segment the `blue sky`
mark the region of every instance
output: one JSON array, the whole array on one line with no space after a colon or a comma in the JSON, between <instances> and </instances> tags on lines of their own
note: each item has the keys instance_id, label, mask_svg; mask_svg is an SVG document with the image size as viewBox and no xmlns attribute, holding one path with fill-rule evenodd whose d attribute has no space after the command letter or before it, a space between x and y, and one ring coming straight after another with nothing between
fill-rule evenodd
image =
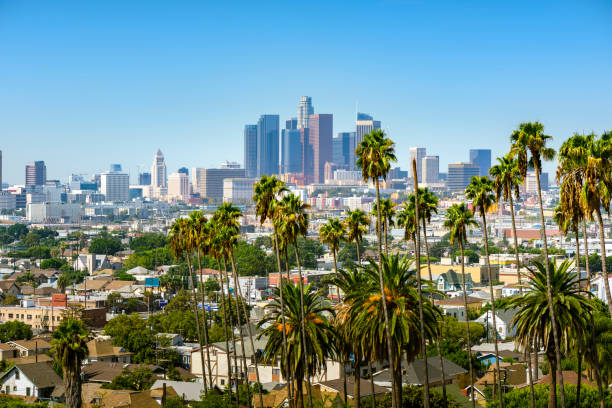
<instances>
[{"instance_id":1,"label":"blue sky","mask_svg":"<svg viewBox=\"0 0 612 408\"><path fill-rule=\"evenodd\" d=\"M411 1L407 0L275 2L271 1L220 2L190 1L0 1L0 148L3 152L5 181L22 184L25 162L45 159L49 178L66 179L71 172L90 174L107 169L110 163L120 163L135 176L138 165L149 169L156 149L162 148L170 173L182 166L215 166L225 159L243 162L242 130L245 123L254 123L261 113L279 113L282 119L296 114L299 95L311 95L316 113L334 113L334 132L353 130L356 107L377 117L396 143L400 166L408 167L408 148L419 145L440 156L442 172L448 163L467 160L469 148L492 148L495 156L508 150L508 135L522 121L541 120L555 140L555 146L575 131L602 131L612 128L612 1Z\"/></svg>"}]
</instances>

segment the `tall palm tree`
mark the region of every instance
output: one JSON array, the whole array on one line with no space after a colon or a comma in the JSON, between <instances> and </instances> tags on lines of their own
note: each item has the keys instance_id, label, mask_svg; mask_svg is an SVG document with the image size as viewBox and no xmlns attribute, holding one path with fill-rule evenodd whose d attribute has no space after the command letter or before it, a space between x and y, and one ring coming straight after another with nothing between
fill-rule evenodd
<instances>
[{"instance_id":1,"label":"tall palm tree","mask_svg":"<svg viewBox=\"0 0 612 408\"><path fill-rule=\"evenodd\" d=\"M389 228L394 225L393 217L395 216L396 212L395 208L395 203L390 199L381 199L380 215L381 213L382 229L384 238L385 246L385 252L388 256L388 242ZM377 203L374 203L370 216L377 217L378 212L378 207ZM378 224L378 218L377 221Z\"/></svg>"},{"instance_id":2,"label":"tall palm tree","mask_svg":"<svg viewBox=\"0 0 612 408\"><path fill-rule=\"evenodd\" d=\"M205 363L200 325L200 321L197 310L197 299L195 289L196 284L191 263L191 258L190 254L193 248L193 241L190 236L191 223L189 218L178 218L173 224L170 229L170 238L169 243L174 256L177 260L184 256L186 260L189 273L190 281L192 288L192 310L195 319L198 337L198 341L201 361L201 366L204 392L207 393L207 383L205 369Z\"/></svg>"},{"instance_id":3,"label":"tall palm tree","mask_svg":"<svg viewBox=\"0 0 612 408\"><path fill-rule=\"evenodd\" d=\"M402 380L401 360L403 350L409 363L421 352L422 336L431 341L436 338L438 328L437 321L441 312L427 299L423 299L423 319L420 319L418 308L419 301L417 273L413 261L404 256L394 255L387 256L382 254L382 268L377 264L372 262L364 267L364 282L346 294L345 300L351 307L351 318L355 326L355 330L360 333L364 347L371 350L373 358L377 361L387 360L390 364L390 372L395 381L399 385L397 397L402 398L401 384ZM379 278L381 271L383 276L384 291L387 303L388 318L394 322L390 328L391 338L386 338L385 320L381 316L384 312L382 305L382 297L379 293ZM387 348L388 340L391 340L392 352ZM426 292L430 291L430 282L424 281L421 284L429 284ZM420 327L422 320L424 324L424 331Z\"/></svg>"},{"instance_id":4,"label":"tall palm tree","mask_svg":"<svg viewBox=\"0 0 612 408\"><path fill-rule=\"evenodd\" d=\"M509 202L511 217L515 257L517 272L517 282L519 286L519 292L521 295L523 290L521 285L520 262L517 233L516 226L513 193L518 201L520 198L520 186L523 182L518 166L518 161L508 154L497 158L498 164L491 167L489 173L493 179L497 202L505 201ZM533 383L533 375L531 355L531 349L527 347L526 351L528 363L530 394L530 408L535 407L535 399Z\"/></svg>"},{"instance_id":5,"label":"tall palm tree","mask_svg":"<svg viewBox=\"0 0 612 408\"><path fill-rule=\"evenodd\" d=\"M67 408L81 408L82 403L81 386L82 381L81 376L81 370L82 362L88 355L89 351L87 345L88 337L88 333L83 322L70 317L61 320L62 321L52 334L52 338L51 343L52 347L51 351L54 356L56 362L61 365L63 373L63 380L65 392Z\"/></svg>"},{"instance_id":6,"label":"tall palm tree","mask_svg":"<svg viewBox=\"0 0 612 408\"><path fill-rule=\"evenodd\" d=\"M285 183L274 176L262 175L259 181L255 183L253 188L254 192L253 199L256 205L255 212L259 219L261 226L268 220L272 221L273 229L273 240L279 277L279 286L282 286L283 282L281 262L280 247L277 225L273 220L279 204L278 197L283 193L288 191ZM288 372L287 382L289 383L288 392L289 400L292 401L292 389L291 372ZM281 289L280 294L281 311L284 313L284 305L283 292ZM283 349L287 348L286 336L283 331ZM284 315L281 316L284 325ZM284 350L282 354L286 355Z\"/></svg>"},{"instance_id":7,"label":"tall palm tree","mask_svg":"<svg viewBox=\"0 0 612 408\"><path fill-rule=\"evenodd\" d=\"M265 307L267 311L263 319L258 323L258 327L263 329L258 337L268 337L263 357L265 363L272 363L280 359L281 372L287 377L290 370L297 384L296 389L295 408L304 406L303 387L303 380L319 373L325 368L325 360L334 356L335 352L334 348L336 333L328 317L334 315L334 311L329 303L308 284L304 287L288 282L281 287L275 288L274 300ZM282 335L283 330L288 338L287 357L282 355ZM284 312L281 308L279 298L281 289L284 293ZM285 324L282 323L281 315L285 315ZM303 358L304 353L308 356L307 360ZM300 327L307 327L303 332Z\"/></svg>"},{"instance_id":8,"label":"tall palm tree","mask_svg":"<svg viewBox=\"0 0 612 408\"><path fill-rule=\"evenodd\" d=\"M570 270L571 262L567 260L557 267L554 262L549 262L548 273L545 266L540 261L534 261L532 267L528 267L530 274L524 275L529 290L518 296L508 298L504 306L508 308L514 308L518 310L511 323L516 327L515 341L525 347L532 343L544 345L551 369L552 385L549 389L549 401L547 405L551 408L556 407L555 396L557 365L555 345L552 327L554 324L561 329L560 334L565 338L584 337L590 320L588 316L593 312L592 304L587 297L587 292L582 289L576 273ZM548 299L551 291L553 302ZM557 321L553 323L553 313Z\"/></svg>"},{"instance_id":9,"label":"tall palm tree","mask_svg":"<svg viewBox=\"0 0 612 408\"><path fill-rule=\"evenodd\" d=\"M319 231L320 240L324 244L328 245L332 254L334 263L334 271L336 276L338 275L337 262L337 255L341 242L345 240L346 230L345 232L344 226L340 220L336 219L329 219L327 223L322 226ZM338 289L338 300L340 299L339 288Z\"/></svg>"},{"instance_id":10,"label":"tall palm tree","mask_svg":"<svg viewBox=\"0 0 612 408\"><path fill-rule=\"evenodd\" d=\"M298 271L300 302L301 300L301 324L300 328L302 337L303 353L305 372L308 373L312 371L310 369L312 357L307 354L306 345L306 329L304 313L304 281L302 275L301 264L297 242L298 237L306 235L308 230L308 216L307 211L308 205L302 202L294 193L283 196L278 208L280 221L280 233L288 243L293 245L295 253ZM309 406L312 408L312 392L310 375L306 375L307 387L307 391ZM301 393L302 382L296 382L296 394Z\"/></svg>"},{"instance_id":11,"label":"tall palm tree","mask_svg":"<svg viewBox=\"0 0 612 408\"><path fill-rule=\"evenodd\" d=\"M237 303L242 304L242 311L246 317L246 323L251 350L255 353L255 348L253 340L253 335L251 325L248 319L249 314L246 309L246 305L242 302L238 302L238 296L243 299L241 287L238 283L238 275L233 252L233 248L237 241L239 234L240 225L239 220L242 215L241 211L231 203L223 203L215 212L214 218L222 226L218 232L231 264L234 280L235 287L238 295L236 298L238 315L240 321L240 310ZM257 358L253 359L255 369L257 382L261 384ZM261 387L258 387L258 392L260 405L263 406L263 400ZM241 334L241 343L244 349L244 338ZM245 369L248 376L248 370L245 363ZM247 386L247 401L249 391ZM245 354L243 348L243 355Z\"/></svg>"},{"instance_id":12,"label":"tall palm tree","mask_svg":"<svg viewBox=\"0 0 612 408\"><path fill-rule=\"evenodd\" d=\"M533 168L535 172L537 186L541 228L545 259L546 259L545 266L548 275L549 266L548 259L548 247L547 243L545 219L543 210L540 177L543 160L552 160L555 155L555 149L546 146L552 137L544 133L544 126L539 122L527 122L519 125L518 129L514 131L510 137L511 146L510 155L517 158L519 173L525 180L528 168ZM554 314L555 310L552 307L552 290L549 284L549 299L551 309L553 325L552 329L555 343L556 355L560 388L561 392L561 407L565 408L565 397L563 376L561 365L560 339L558 333L558 329L555 325L556 321ZM557 399L556 390L553 386L553 397L556 404Z\"/></svg>"},{"instance_id":13,"label":"tall palm tree","mask_svg":"<svg viewBox=\"0 0 612 408\"><path fill-rule=\"evenodd\" d=\"M203 287L204 282L203 277L201 258L202 255L207 255L209 250L208 247L209 226L207 220L200 211L195 211L190 214L190 229L189 233L194 247L196 251L199 271L199 288L202 306L203 324L204 343L206 347L207 367L210 387L213 387L212 373L210 357L210 351L208 337L208 320L205 303L205 297Z\"/></svg>"},{"instance_id":14,"label":"tall palm tree","mask_svg":"<svg viewBox=\"0 0 612 408\"><path fill-rule=\"evenodd\" d=\"M347 233L347 242L355 242L357 251L358 264L361 265L361 260L360 245L363 240L363 234L367 232L370 221L366 213L359 209L355 209L347 212L347 217L345 220L345 226Z\"/></svg>"},{"instance_id":15,"label":"tall palm tree","mask_svg":"<svg viewBox=\"0 0 612 408\"><path fill-rule=\"evenodd\" d=\"M497 327L496 322L495 307L494 303L493 278L490 265L488 242L488 234L486 220L486 213L493 204L495 199L493 192L494 191L493 182L486 176L480 177L472 177L470 184L466 187L466 198L472 200L473 207L479 211L481 215L483 224L482 228L483 232L483 238L487 263L491 308L493 327ZM495 357L498 383L498 394L500 402L500 407L503 408L503 392L501 382L501 373L499 365L499 356L497 340L497 336L495 336L494 343L496 358Z\"/></svg>"},{"instance_id":16,"label":"tall palm tree","mask_svg":"<svg viewBox=\"0 0 612 408\"><path fill-rule=\"evenodd\" d=\"M380 178L386 179L390 169L391 163L397 161L394 148L394 144L391 140L387 138L385 132L379 129L375 129L369 134L365 135L355 152L358 157L357 162L358 167L362 169L362 174L364 181L373 180L376 190L376 204L379 211L381 207L380 188ZM384 291L384 285L382 269L382 256L381 227L380 222L382 215L378 210L377 217L378 222L376 230L378 245L379 267L379 286L382 302L386 336L388 342L389 360L391 361L395 358L392 345L386 301ZM397 388L399 387L401 392L401 384L397 384L394 378L392 384L395 398L392 398L392 408L399 408L402 401L397 399Z\"/></svg>"},{"instance_id":17,"label":"tall palm tree","mask_svg":"<svg viewBox=\"0 0 612 408\"><path fill-rule=\"evenodd\" d=\"M57 286L58 290L62 293L65 293L65 289L70 285L70 280L68 276L64 273L63 273L58 277L57 282Z\"/></svg>"},{"instance_id":18,"label":"tall palm tree","mask_svg":"<svg viewBox=\"0 0 612 408\"><path fill-rule=\"evenodd\" d=\"M462 286L464 301L466 332L466 342L469 354L471 357L471 342L469 326L467 294L465 272L464 244L467 242L467 233L469 228L478 226L471 212L464 202L459 204L454 204L448 209L443 226L450 231L450 241L453 245L458 244L460 249L461 257L461 266ZM475 408L474 384L475 378L472 363L472 358L468 359L469 365L472 407Z\"/></svg>"}]
</instances>

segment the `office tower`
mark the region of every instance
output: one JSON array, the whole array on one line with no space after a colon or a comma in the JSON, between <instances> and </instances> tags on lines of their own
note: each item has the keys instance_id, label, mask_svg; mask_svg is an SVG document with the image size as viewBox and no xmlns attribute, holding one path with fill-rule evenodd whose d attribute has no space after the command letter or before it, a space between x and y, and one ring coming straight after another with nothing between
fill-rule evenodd
<instances>
[{"instance_id":1,"label":"office tower","mask_svg":"<svg viewBox=\"0 0 612 408\"><path fill-rule=\"evenodd\" d=\"M129 201L129 174L118 172L105 172L101 174L101 193L105 196L105 200L111 202L122 202Z\"/></svg>"},{"instance_id":2,"label":"office tower","mask_svg":"<svg viewBox=\"0 0 612 408\"><path fill-rule=\"evenodd\" d=\"M357 116L356 126L356 130L354 140L350 148L350 155L349 159L351 168L356 168L356 162L355 151L363 139L365 135L371 133L373 130L381 128L381 122L379 121L373 120L373 117L367 114L363 113L358 113Z\"/></svg>"},{"instance_id":3,"label":"office tower","mask_svg":"<svg viewBox=\"0 0 612 408\"><path fill-rule=\"evenodd\" d=\"M151 174L152 176L151 181L151 185L155 188L163 188L167 187L167 178L166 167L164 157L160 149L159 148L155 155L154 159Z\"/></svg>"},{"instance_id":4,"label":"office tower","mask_svg":"<svg viewBox=\"0 0 612 408\"><path fill-rule=\"evenodd\" d=\"M439 156L423 156L421 163L422 168L421 172L422 176L420 181L427 184L431 184L438 183L439 179Z\"/></svg>"},{"instance_id":5,"label":"office tower","mask_svg":"<svg viewBox=\"0 0 612 408\"><path fill-rule=\"evenodd\" d=\"M314 106L313 108L311 97L307 96L300 97L300 102L298 108L297 129L305 128L309 128L309 119L310 115L314 114Z\"/></svg>"},{"instance_id":6,"label":"office tower","mask_svg":"<svg viewBox=\"0 0 612 408\"><path fill-rule=\"evenodd\" d=\"M189 174L189 172L187 168L186 167L183 167L179 168L177 172L180 173L184 174L188 176Z\"/></svg>"},{"instance_id":7,"label":"office tower","mask_svg":"<svg viewBox=\"0 0 612 408\"><path fill-rule=\"evenodd\" d=\"M122 171L122 167L121 164L111 164L110 167L110 171L113 172L120 172Z\"/></svg>"},{"instance_id":8,"label":"office tower","mask_svg":"<svg viewBox=\"0 0 612 408\"><path fill-rule=\"evenodd\" d=\"M41 186L45 184L46 180L46 167L44 161L36 161L26 165L25 172L25 186Z\"/></svg>"},{"instance_id":9,"label":"office tower","mask_svg":"<svg viewBox=\"0 0 612 408\"><path fill-rule=\"evenodd\" d=\"M210 169L204 168L195 168L192 172L192 177L194 177L194 191L197 187L197 191L202 198L217 199L223 199L223 183L225 179L232 178L245 178L245 169L226 166L222 168L214 168Z\"/></svg>"},{"instance_id":10,"label":"office tower","mask_svg":"<svg viewBox=\"0 0 612 408\"><path fill-rule=\"evenodd\" d=\"M422 160L426 155L426 148L416 147L411 147L409 155L410 159L409 168L409 177L414 179L413 169L412 164L414 159L416 159L416 163L417 171L418 181L421 182L422 176Z\"/></svg>"},{"instance_id":11,"label":"office tower","mask_svg":"<svg viewBox=\"0 0 612 408\"><path fill-rule=\"evenodd\" d=\"M309 126L308 143L312 152L312 181L315 183L324 183L324 177L325 163L333 161L333 146L332 142L333 136L333 114L314 114L309 116Z\"/></svg>"},{"instance_id":12,"label":"office tower","mask_svg":"<svg viewBox=\"0 0 612 408\"><path fill-rule=\"evenodd\" d=\"M310 129L306 128L299 129L300 133L300 141L302 148L302 172L304 184L308 184L312 182L313 174L313 154L312 145L310 145L309 140Z\"/></svg>"},{"instance_id":13,"label":"office tower","mask_svg":"<svg viewBox=\"0 0 612 408\"><path fill-rule=\"evenodd\" d=\"M247 177L256 177L257 175L257 125L251 124L246 124L244 130L244 165Z\"/></svg>"},{"instance_id":14,"label":"office tower","mask_svg":"<svg viewBox=\"0 0 612 408\"><path fill-rule=\"evenodd\" d=\"M479 176L489 176L489 170L491 166L491 149L470 149L469 152L469 159L471 163L477 165L479 168Z\"/></svg>"},{"instance_id":15,"label":"office tower","mask_svg":"<svg viewBox=\"0 0 612 408\"><path fill-rule=\"evenodd\" d=\"M257 126L257 178L265 174L270 175L279 174L279 115L264 114L260 116Z\"/></svg>"},{"instance_id":16,"label":"office tower","mask_svg":"<svg viewBox=\"0 0 612 408\"><path fill-rule=\"evenodd\" d=\"M182 172L178 172L171 174L168 178L168 198L177 200L182 201L186 200L189 196L189 179L187 174Z\"/></svg>"},{"instance_id":17,"label":"office tower","mask_svg":"<svg viewBox=\"0 0 612 408\"><path fill-rule=\"evenodd\" d=\"M286 128L282 130L281 143L281 173L298 173L302 171L302 153L301 133L299 129L297 129L297 118L292 118L287 120L286 121Z\"/></svg>"},{"instance_id":18,"label":"office tower","mask_svg":"<svg viewBox=\"0 0 612 408\"><path fill-rule=\"evenodd\" d=\"M235 204L252 204L253 190L254 186L259 180L255 178L226 178L223 182L223 202L232 202Z\"/></svg>"},{"instance_id":19,"label":"office tower","mask_svg":"<svg viewBox=\"0 0 612 408\"><path fill-rule=\"evenodd\" d=\"M537 194L537 182L536 175L535 171L528 171L526 177L523 191L529 194ZM548 178L548 173L544 172L540 172L540 183L542 191L547 191L549 187Z\"/></svg>"},{"instance_id":20,"label":"office tower","mask_svg":"<svg viewBox=\"0 0 612 408\"><path fill-rule=\"evenodd\" d=\"M403 169L402 171L400 167L393 167L395 168L391 168L387 177L387 179L392 179L390 180L397 179L407 179L408 177L408 171L404 170Z\"/></svg>"},{"instance_id":21,"label":"office tower","mask_svg":"<svg viewBox=\"0 0 612 408\"><path fill-rule=\"evenodd\" d=\"M144 173L140 173L138 177L138 185L146 186L151 185L151 173L147 172L142 172Z\"/></svg>"},{"instance_id":22,"label":"office tower","mask_svg":"<svg viewBox=\"0 0 612 408\"><path fill-rule=\"evenodd\" d=\"M476 164L462 162L462 163L449 164L448 169L446 185L448 190L453 191L463 191L470 184L471 178L479 176L479 168Z\"/></svg>"},{"instance_id":23,"label":"office tower","mask_svg":"<svg viewBox=\"0 0 612 408\"><path fill-rule=\"evenodd\" d=\"M342 165L350 165L351 151L351 147L354 146L355 132L339 132L333 140L333 162Z\"/></svg>"}]
</instances>

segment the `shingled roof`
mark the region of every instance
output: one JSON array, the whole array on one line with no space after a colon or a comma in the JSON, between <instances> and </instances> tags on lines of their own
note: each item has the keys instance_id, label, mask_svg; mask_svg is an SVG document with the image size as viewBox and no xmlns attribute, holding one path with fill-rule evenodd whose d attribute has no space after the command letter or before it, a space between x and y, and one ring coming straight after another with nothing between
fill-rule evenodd
<instances>
[{"instance_id":1,"label":"shingled roof","mask_svg":"<svg viewBox=\"0 0 612 408\"><path fill-rule=\"evenodd\" d=\"M5 378L8 374L17 369L21 371L25 377L27 377L36 387L40 389L53 388L57 386L63 386L63 381L51 367L48 363L44 362L37 362L39 363L18 364L6 372L0 377L0 381Z\"/></svg>"}]
</instances>

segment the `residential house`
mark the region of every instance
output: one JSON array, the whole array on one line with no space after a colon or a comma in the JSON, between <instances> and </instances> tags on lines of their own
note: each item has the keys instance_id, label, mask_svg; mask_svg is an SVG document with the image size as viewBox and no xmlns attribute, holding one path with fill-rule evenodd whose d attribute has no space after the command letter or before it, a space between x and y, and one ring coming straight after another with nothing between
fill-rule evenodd
<instances>
[{"instance_id":1,"label":"residential house","mask_svg":"<svg viewBox=\"0 0 612 408\"><path fill-rule=\"evenodd\" d=\"M456 272L452 269L449 269L448 271L437 276L434 280L437 286L437 289L444 292L459 291L463 291L463 283L462 276ZM470 292L473 285L472 277L470 274L466 274L465 278L466 284L465 284L467 292Z\"/></svg>"},{"instance_id":2,"label":"residential house","mask_svg":"<svg viewBox=\"0 0 612 408\"><path fill-rule=\"evenodd\" d=\"M608 303L607 300L605 285L603 274L599 274L599 275L591 279L591 290L593 295L597 298L601 300L606 304ZM611 288L612 286L612 273L608 273L608 282Z\"/></svg>"},{"instance_id":3,"label":"residential house","mask_svg":"<svg viewBox=\"0 0 612 408\"><path fill-rule=\"evenodd\" d=\"M466 313L465 312L465 301L463 296L456 296L458 297L446 298L448 299L435 300L436 305L437 305L443 310L445 315L452 316L456 318L460 321L464 321ZM483 303L483 300L469 296L467 297L468 311L478 313L482 307Z\"/></svg>"},{"instance_id":4,"label":"residential house","mask_svg":"<svg viewBox=\"0 0 612 408\"><path fill-rule=\"evenodd\" d=\"M203 390L203 384L199 382L175 381L167 380L156 380L150 389L161 389L165 383L167 389L170 387L174 389L178 395L186 401L200 401Z\"/></svg>"},{"instance_id":5,"label":"residential house","mask_svg":"<svg viewBox=\"0 0 612 408\"><path fill-rule=\"evenodd\" d=\"M402 360L402 385L415 385L420 386L425 383L425 367L423 359L417 359L408 364ZM444 378L447 384L459 384L463 385L464 382L469 382L467 370L448 360L443 357L444 374ZM439 357L432 357L427 359L427 363L430 386L441 386L443 382L442 373L440 369L439 361ZM373 375L374 383L382 387L391 388L392 381L391 374L388 368Z\"/></svg>"},{"instance_id":6,"label":"residential house","mask_svg":"<svg viewBox=\"0 0 612 408\"><path fill-rule=\"evenodd\" d=\"M140 391L124 390L113 390L103 389L99 387L90 387L83 391L83 408L101 407L106 408L160 408L166 398L175 398L179 396L172 387L160 388L153 388L149 390Z\"/></svg>"},{"instance_id":7,"label":"residential house","mask_svg":"<svg viewBox=\"0 0 612 408\"><path fill-rule=\"evenodd\" d=\"M124 369L131 370L139 367L143 367L151 369L154 375L161 379L164 375L164 370L162 367L154 365L138 364L131 364L112 362L95 361L84 365L82 369L83 376L85 381L99 383L110 383L116 377L122 374Z\"/></svg>"},{"instance_id":8,"label":"residential house","mask_svg":"<svg viewBox=\"0 0 612 408\"><path fill-rule=\"evenodd\" d=\"M0 389L6 394L24 396L34 396L43 399L50 399L53 394L62 396L63 392L63 381L56 373L48 363L44 362L39 363L21 364L17 364L0 376Z\"/></svg>"},{"instance_id":9,"label":"residential house","mask_svg":"<svg viewBox=\"0 0 612 408\"><path fill-rule=\"evenodd\" d=\"M344 379L336 379L318 383L323 396L327 396L329 400L334 401L338 397L340 401L344 401ZM349 406L354 406L356 393L354 376L348 376L346 384L346 390ZM359 398L361 399L372 396L372 388L369 380L360 378L360 383ZM388 388L374 384L374 395L375 399L379 399L390 392Z\"/></svg>"},{"instance_id":10,"label":"residential house","mask_svg":"<svg viewBox=\"0 0 612 408\"><path fill-rule=\"evenodd\" d=\"M108 255L92 254L80 254L76 259L73 264L73 268L78 271L85 270L92 274L97 270L111 268L111 264Z\"/></svg>"},{"instance_id":11,"label":"residential house","mask_svg":"<svg viewBox=\"0 0 612 408\"><path fill-rule=\"evenodd\" d=\"M89 363L98 361L103 362L107 362L130 363L132 354L124 349L123 347L113 346L110 340L104 340L94 339L87 343L89 354L84 363Z\"/></svg>"},{"instance_id":12,"label":"residential house","mask_svg":"<svg viewBox=\"0 0 612 408\"><path fill-rule=\"evenodd\" d=\"M14 279L8 279L4 280L0 280L0 294L4 297L8 294L10 294L14 296L17 296L21 294L20 288L19 287Z\"/></svg>"},{"instance_id":13,"label":"residential house","mask_svg":"<svg viewBox=\"0 0 612 408\"><path fill-rule=\"evenodd\" d=\"M495 324L496 325L495 330L499 339L503 340L514 337L516 333L516 329L515 325L511 323L513 318L516 313L516 309L500 309L495 312L496 321ZM493 327L492 312L489 310L475 320L475 321L484 325L487 333L491 332Z\"/></svg>"},{"instance_id":14,"label":"residential house","mask_svg":"<svg viewBox=\"0 0 612 408\"><path fill-rule=\"evenodd\" d=\"M51 344L45 340L41 339L33 339L29 340L20 340L10 341L5 343L15 348L17 352L18 356L15 357L23 357L39 355L46 354L51 348Z\"/></svg>"},{"instance_id":15,"label":"residential house","mask_svg":"<svg viewBox=\"0 0 612 408\"><path fill-rule=\"evenodd\" d=\"M17 351L15 347L7 343L0 343L0 360L6 360L14 358L19 357L19 353Z\"/></svg>"}]
</instances>

